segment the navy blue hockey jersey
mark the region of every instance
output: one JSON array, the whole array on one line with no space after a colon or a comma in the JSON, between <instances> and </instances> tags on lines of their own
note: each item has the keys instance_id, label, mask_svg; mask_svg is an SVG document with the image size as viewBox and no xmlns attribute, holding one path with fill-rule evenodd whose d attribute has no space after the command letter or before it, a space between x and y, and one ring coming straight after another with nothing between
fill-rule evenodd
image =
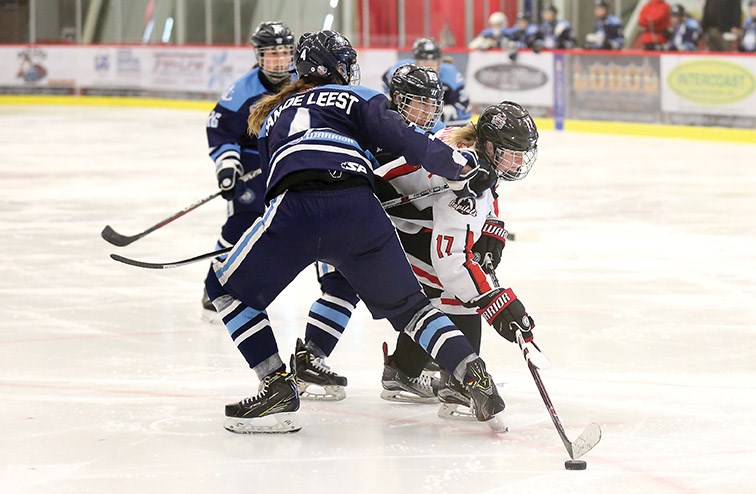
<instances>
[{"instance_id":1,"label":"navy blue hockey jersey","mask_svg":"<svg viewBox=\"0 0 756 494\"><path fill-rule=\"evenodd\" d=\"M347 173L364 177L372 183L374 161L370 158L379 148L406 157L408 162L422 165L432 173L454 180L459 178L461 169L468 162L463 155L414 126L408 126L397 112L389 110L387 98L380 92L361 86L325 85L288 97L268 115L262 126L258 143L267 178L266 198L269 200L278 183L287 175L299 171L316 169L332 171L333 175Z\"/></svg>"}]
</instances>

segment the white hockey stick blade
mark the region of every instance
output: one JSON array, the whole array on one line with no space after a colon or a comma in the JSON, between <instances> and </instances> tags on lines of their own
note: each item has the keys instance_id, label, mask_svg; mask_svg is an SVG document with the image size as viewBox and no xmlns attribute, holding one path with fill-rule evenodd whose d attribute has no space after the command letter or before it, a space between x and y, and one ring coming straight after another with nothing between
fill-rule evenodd
<instances>
[{"instance_id":1,"label":"white hockey stick blade","mask_svg":"<svg viewBox=\"0 0 756 494\"><path fill-rule=\"evenodd\" d=\"M580 436L571 442L571 447L570 456L573 460L579 458L588 452L599 443L602 436L601 429L599 425L595 423L591 423L580 435Z\"/></svg>"}]
</instances>

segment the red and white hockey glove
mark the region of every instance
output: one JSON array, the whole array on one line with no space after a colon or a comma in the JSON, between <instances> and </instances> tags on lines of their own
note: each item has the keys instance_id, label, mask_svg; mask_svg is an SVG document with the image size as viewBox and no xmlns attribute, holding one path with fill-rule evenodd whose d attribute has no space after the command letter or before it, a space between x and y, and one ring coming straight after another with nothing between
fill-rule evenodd
<instances>
[{"instance_id":1,"label":"red and white hockey glove","mask_svg":"<svg viewBox=\"0 0 756 494\"><path fill-rule=\"evenodd\" d=\"M490 254L494 269L499 265L505 245L508 232L505 228L505 222L495 217L491 217L486 220L481 232L481 236L471 249L475 260L482 264L485 260L487 254Z\"/></svg>"},{"instance_id":2,"label":"red and white hockey glove","mask_svg":"<svg viewBox=\"0 0 756 494\"><path fill-rule=\"evenodd\" d=\"M530 342L533 338L532 330L535 326L534 320L527 313L522 302L518 300L511 288L497 288L480 297L474 302L478 307L477 312L502 336L510 342L516 342L516 329L520 330L526 342Z\"/></svg>"}]
</instances>

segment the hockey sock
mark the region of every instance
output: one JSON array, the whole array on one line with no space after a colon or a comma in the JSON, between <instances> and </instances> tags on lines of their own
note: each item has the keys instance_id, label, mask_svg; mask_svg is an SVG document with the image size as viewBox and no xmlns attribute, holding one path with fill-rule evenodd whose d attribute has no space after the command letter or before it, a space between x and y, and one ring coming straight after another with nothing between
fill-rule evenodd
<instances>
[{"instance_id":1,"label":"hockey sock","mask_svg":"<svg viewBox=\"0 0 756 494\"><path fill-rule=\"evenodd\" d=\"M325 294L313 304L308 315L305 336L305 342L313 344L323 352L325 356L329 356L338 342L356 306L344 299L329 294Z\"/></svg>"}]
</instances>

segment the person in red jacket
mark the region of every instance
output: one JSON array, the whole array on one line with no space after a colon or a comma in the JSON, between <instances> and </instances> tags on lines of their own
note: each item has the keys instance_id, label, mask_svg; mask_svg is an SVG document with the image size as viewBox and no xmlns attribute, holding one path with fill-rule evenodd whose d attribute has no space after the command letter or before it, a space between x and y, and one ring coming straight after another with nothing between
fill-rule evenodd
<instances>
[{"instance_id":1,"label":"person in red jacket","mask_svg":"<svg viewBox=\"0 0 756 494\"><path fill-rule=\"evenodd\" d=\"M670 25L670 7L665 0L649 0L642 8L639 15L638 23L644 30L640 35L640 40L645 50L661 50L666 42L665 35Z\"/></svg>"}]
</instances>

